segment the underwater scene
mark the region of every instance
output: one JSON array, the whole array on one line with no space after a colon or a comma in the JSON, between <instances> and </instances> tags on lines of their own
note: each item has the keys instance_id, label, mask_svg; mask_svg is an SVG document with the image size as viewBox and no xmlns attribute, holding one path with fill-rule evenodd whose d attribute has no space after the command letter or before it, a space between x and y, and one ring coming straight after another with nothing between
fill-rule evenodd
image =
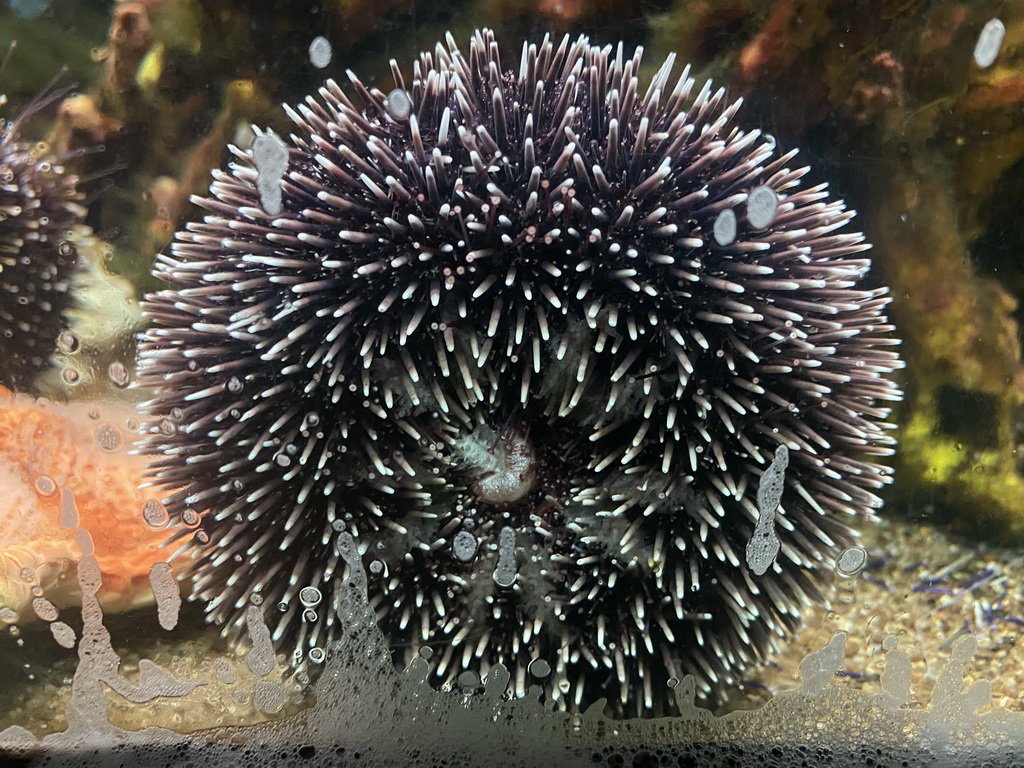
<instances>
[{"instance_id":1,"label":"underwater scene","mask_svg":"<svg viewBox=\"0 0 1024 768\"><path fill-rule=\"evenodd\" d=\"M0 0L0 765L28 766L792 766L1024 766L1024 260L1024 1L672 0L267 0Z\"/></svg>"}]
</instances>

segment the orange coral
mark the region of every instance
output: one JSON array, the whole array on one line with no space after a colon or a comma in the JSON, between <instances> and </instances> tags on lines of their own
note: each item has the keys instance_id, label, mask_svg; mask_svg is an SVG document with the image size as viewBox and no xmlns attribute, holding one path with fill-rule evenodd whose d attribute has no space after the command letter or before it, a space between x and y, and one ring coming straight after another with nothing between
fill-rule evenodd
<instances>
[{"instance_id":1,"label":"orange coral","mask_svg":"<svg viewBox=\"0 0 1024 768\"><path fill-rule=\"evenodd\" d=\"M173 550L162 547L169 534L159 526L167 520L156 494L140 488L147 457L128 454L131 433L139 427L130 407L122 405L62 405L0 390L0 524L0 620L17 623L38 616L52 621L58 608L79 604L81 597L76 565L83 552L96 556L104 583L98 595L104 611L125 611L154 601L148 575L153 565L167 560Z\"/></svg>"}]
</instances>

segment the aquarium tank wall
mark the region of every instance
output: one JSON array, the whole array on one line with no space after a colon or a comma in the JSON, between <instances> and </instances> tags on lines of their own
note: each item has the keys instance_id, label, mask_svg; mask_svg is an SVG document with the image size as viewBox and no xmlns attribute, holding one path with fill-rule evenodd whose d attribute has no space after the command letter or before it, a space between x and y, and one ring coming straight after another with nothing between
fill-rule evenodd
<instances>
[{"instance_id":1,"label":"aquarium tank wall","mask_svg":"<svg viewBox=\"0 0 1024 768\"><path fill-rule=\"evenodd\" d=\"M0 0L0 763L15 765L407 766L1024 765L1024 555L1024 379L1019 322L1024 86L1024 7L1020 3L618 0L308 2Z\"/></svg>"}]
</instances>

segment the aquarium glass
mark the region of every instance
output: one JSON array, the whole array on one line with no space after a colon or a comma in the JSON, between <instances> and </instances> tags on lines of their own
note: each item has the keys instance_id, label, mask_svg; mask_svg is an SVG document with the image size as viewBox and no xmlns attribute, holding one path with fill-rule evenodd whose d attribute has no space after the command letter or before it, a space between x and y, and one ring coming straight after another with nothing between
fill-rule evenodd
<instances>
[{"instance_id":1,"label":"aquarium glass","mask_svg":"<svg viewBox=\"0 0 1024 768\"><path fill-rule=\"evenodd\" d=\"M1024 292L1024 4L1011 2L784 0L308 0L0 0L0 761L5 765L396 765L409 766L1024 765L1024 399L1019 303Z\"/></svg>"}]
</instances>

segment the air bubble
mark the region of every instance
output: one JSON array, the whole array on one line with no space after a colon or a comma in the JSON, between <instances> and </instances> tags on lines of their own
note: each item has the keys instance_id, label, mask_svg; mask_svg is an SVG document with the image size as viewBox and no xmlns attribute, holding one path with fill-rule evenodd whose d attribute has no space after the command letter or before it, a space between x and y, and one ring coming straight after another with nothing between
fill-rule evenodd
<instances>
[{"instance_id":1,"label":"air bubble","mask_svg":"<svg viewBox=\"0 0 1024 768\"><path fill-rule=\"evenodd\" d=\"M852 546L843 550L836 559L835 570L839 575L849 577L856 576L863 568L867 562L868 557L868 553L866 549L860 546Z\"/></svg>"},{"instance_id":2,"label":"air bubble","mask_svg":"<svg viewBox=\"0 0 1024 768\"><path fill-rule=\"evenodd\" d=\"M322 595L319 589L312 586L308 586L301 589L299 593L299 601L306 607L312 607L320 603L322 599Z\"/></svg>"},{"instance_id":3,"label":"air bubble","mask_svg":"<svg viewBox=\"0 0 1024 768\"><path fill-rule=\"evenodd\" d=\"M167 511L163 504L153 498L145 502L142 509L142 516L145 523L155 529L162 529L169 523L169 516Z\"/></svg>"},{"instance_id":4,"label":"air bubble","mask_svg":"<svg viewBox=\"0 0 1024 768\"><path fill-rule=\"evenodd\" d=\"M767 186L758 186L749 193L746 205L747 219L755 229L765 229L773 222L777 212L779 202L777 193L771 188Z\"/></svg>"},{"instance_id":5,"label":"air bubble","mask_svg":"<svg viewBox=\"0 0 1024 768\"><path fill-rule=\"evenodd\" d=\"M737 234L737 219L735 213L732 209L726 209L720 213L713 223L713 236L718 245L723 246L727 246L735 241Z\"/></svg>"},{"instance_id":6,"label":"air bubble","mask_svg":"<svg viewBox=\"0 0 1024 768\"><path fill-rule=\"evenodd\" d=\"M412 112L413 104L409 95L404 89L396 88L389 93L384 103L385 109L390 117L396 121L404 121L408 120Z\"/></svg>"},{"instance_id":7,"label":"air bubble","mask_svg":"<svg viewBox=\"0 0 1024 768\"><path fill-rule=\"evenodd\" d=\"M309 45L308 53L310 62L316 69L324 69L329 65L332 59L332 47L329 41L323 36L316 36Z\"/></svg>"}]
</instances>

